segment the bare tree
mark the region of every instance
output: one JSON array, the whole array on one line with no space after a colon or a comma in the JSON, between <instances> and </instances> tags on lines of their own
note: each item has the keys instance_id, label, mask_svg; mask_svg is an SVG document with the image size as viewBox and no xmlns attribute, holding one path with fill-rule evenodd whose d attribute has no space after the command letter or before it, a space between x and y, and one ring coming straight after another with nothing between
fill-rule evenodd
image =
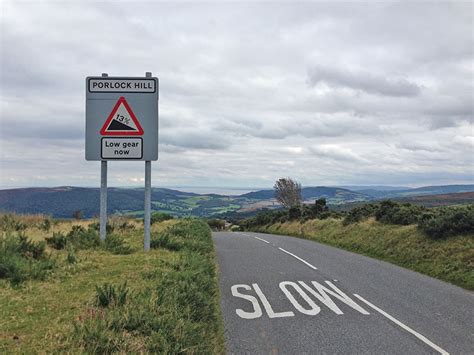
<instances>
[{"instance_id":1,"label":"bare tree","mask_svg":"<svg viewBox=\"0 0 474 355\"><path fill-rule=\"evenodd\" d=\"M288 208L300 205L302 200L301 193L301 184L294 180L288 177L289 178L281 178L275 182L274 187L275 194L275 198L283 205Z\"/></svg>"}]
</instances>

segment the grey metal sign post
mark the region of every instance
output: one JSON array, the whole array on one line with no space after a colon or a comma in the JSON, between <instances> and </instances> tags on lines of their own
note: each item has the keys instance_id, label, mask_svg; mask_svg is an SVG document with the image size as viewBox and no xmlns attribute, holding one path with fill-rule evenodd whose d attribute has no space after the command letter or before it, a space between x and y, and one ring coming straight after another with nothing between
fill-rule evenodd
<instances>
[{"instance_id":1,"label":"grey metal sign post","mask_svg":"<svg viewBox=\"0 0 474 355\"><path fill-rule=\"evenodd\" d=\"M100 239L105 241L106 235L107 213L107 160L132 160L145 161L144 232L145 232L144 247L146 251L150 249L151 192L151 160L158 160L158 79L149 72L143 77L110 77L105 73L98 77L86 77L86 160L101 161L100 219Z\"/></svg>"}]
</instances>

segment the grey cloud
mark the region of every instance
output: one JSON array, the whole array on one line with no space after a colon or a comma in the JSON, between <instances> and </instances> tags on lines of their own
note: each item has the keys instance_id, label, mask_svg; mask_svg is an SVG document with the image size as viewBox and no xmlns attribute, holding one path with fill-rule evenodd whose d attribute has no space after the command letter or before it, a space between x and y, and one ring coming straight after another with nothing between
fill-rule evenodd
<instances>
[{"instance_id":1,"label":"grey cloud","mask_svg":"<svg viewBox=\"0 0 474 355\"><path fill-rule=\"evenodd\" d=\"M352 71L326 67L316 66L309 70L308 77L309 83L313 86L322 82L330 86L338 88L347 88L364 91L370 94L374 94L386 96L401 97L411 97L419 95L421 91L421 87L415 83L411 82L404 78L388 78L370 72L362 71Z\"/></svg>"},{"instance_id":2,"label":"grey cloud","mask_svg":"<svg viewBox=\"0 0 474 355\"><path fill-rule=\"evenodd\" d=\"M84 124L79 120L75 120L75 123L56 121L40 121L31 119L18 121L12 118L7 121L3 121L2 126L2 138L6 140L15 139L53 140L83 140L85 132Z\"/></svg>"},{"instance_id":3,"label":"grey cloud","mask_svg":"<svg viewBox=\"0 0 474 355\"><path fill-rule=\"evenodd\" d=\"M53 1L41 3L5 0L2 4L0 75L0 146L2 178L12 185L80 183L94 185L98 183L98 164L83 161L84 76L107 72L111 75L140 75L150 70L160 78L160 166L155 172L158 184L172 182L208 185L220 183L268 186L281 175L294 174L307 184L372 183L432 183L472 179L473 154L472 43L472 4L428 2L329 3L325 2L271 3L147 3L116 2L92 3L73 0L64 5ZM142 177L142 171L131 169L137 164L112 164L111 183L123 183ZM22 160L15 159L19 151Z\"/></svg>"},{"instance_id":4,"label":"grey cloud","mask_svg":"<svg viewBox=\"0 0 474 355\"><path fill-rule=\"evenodd\" d=\"M204 132L206 131L180 129L169 132L164 132L160 134L160 143L186 149L221 150L226 149L232 144L223 137L213 132Z\"/></svg>"},{"instance_id":5,"label":"grey cloud","mask_svg":"<svg viewBox=\"0 0 474 355\"><path fill-rule=\"evenodd\" d=\"M317 155L320 157L324 157L338 161L359 162L366 162L366 160L357 154L352 151L354 150L342 146L337 144L328 144L324 145L311 146L309 149L312 153Z\"/></svg>"},{"instance_id":6,"label":"grey cloud","mask_svg":"<svg viewBox=\"0 0 474 355\"><path fill-rule=\"evenodd\" d=\"M416 151L437 152L441 152L443 151L439 145L437 144L433 144L431 141L430 143L426 142L414 141L406 141L396 145L397 148L404 149L412 151Z\"/></svg>"}]
</instances>

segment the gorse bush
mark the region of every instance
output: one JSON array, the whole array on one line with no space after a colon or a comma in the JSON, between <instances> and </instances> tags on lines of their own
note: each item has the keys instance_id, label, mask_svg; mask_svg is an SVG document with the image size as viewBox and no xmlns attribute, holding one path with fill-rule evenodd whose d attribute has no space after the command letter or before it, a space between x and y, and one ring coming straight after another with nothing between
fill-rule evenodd
<instances>
[{"instance_id":1,"label":"gorse bush","mask_svg":"<svg viewBox=\"0 0 474 355\"><path fill-rule=\"evenodd\" d=\"M272 224L298 220L302 222L312 219L340 218L344 216L342 223L346 225L360 222L373 217L379 222L384 224L405 225L417 225L428 236L434 238L441 238L459 234L474 233L474 205L438 207L430 209L408 203L402 203L389 200L364 204L353 208L349 211L342 214L328 210L324 199L319 199L312 205L296 206L286 210L269 210L261 212L254 217L240 222L243 227L249 229L267 226Z\"/></svg>"},{"instance_id":2,"label":"gorse bush","mask_svg":"<svg viewBox=\"0 0 474 355\"><path fill-rule=\"evenodd\" d=\"M100 224L99 222L95 222L88 225L88 230L93 230L97 232L101 231L100 230ZM107 221L106 227L106 231L107 233L111 233L114 231L115 227L114 225L108 222Z\"/></svg>"},{"instance_id":3,"label":"gorse bush","mask_svg":"<svg viewBox=\"0 0 474 355\"><path fill-rule=\"evenodd\" d=\"M313 204L306 204L301 207L301 215L305 220L316 219L325 219L333 215L329 210L329 209L326 203L326 198L320 198Z\"/></svg>"},{"instance_id":4,"label":"gorse bush","mask_svg":"<svg viewBox=\"0 0 474 355\"><path fill-rule=\"evenodd\" d=\"M379 222L387 224L404 225L417 224L419 229L423 231L428 236L432 238L442 238L458 234L463 234L474 233L474 205L440 207L428 209L424 207L406 203L401 203L388 200L377 203L367 204L353 209L347 213L343 222L344 224L355 223L372 216Z\"/></svg>"},{"instance_id":5,"label":"gorse bush","mask_svg":"<svg viewBox=\"0 0 474 355\"><path fill-rule=\"evenodd\" d=\"M73 264L77 263L77 259L74 247L71 245L70 244L67 248L67 253L66 260L68 264Z\"/></svg>"},{"instance_id":6,"label":"gorse bush","mask_svg":"<svg viewBox=\"0 0 474 355\"><path fill-rule=\"evenodd\" d=\"M294 206L288 209L266 210L259 213L254 217L241 222L243 227L250 228L272 224L277 223L283 223L289 221L294 221L299 220L302 222L313 219L340 218L340 214L334 211L330 211L326 203L326 199L322 198L316 200L314 204L306 204L299 206Z\"/></svg>"},{"instance_id":7,"label":"gorse bush","mask_svg":"<svg viewBox=\"0 0 474 355\"><path fill-rule=\"evenodd\" d=\"M45 242L34 242L29 239L24 235L20 235L15 239L11 240L16 242L10 244L10 247L14 247L15 251L24 257L39 260L46 256L45 251L45 246L46 246Z\"/></svg>"},{"instance_id":8,"label":"gorse bush","mask_svg":"<svg viewBox=\"0 0 474 355\"><path fill-rule=\"evenodd\" d=\"M39 225L38 228L46 232L48 232L51 228L51 224L52 224L50 219L49 218L45 218Z\"/></svg>"},{"instance_id":9,"label":"gorse bush","mask_svg":"<svg viewBox=\"0 0 474 355\"><path fill-rule=\"evenodd\" d=\"M91 226L87 229L81 226L73 226L70 232L66 234L59 233L53 233L53 236L45 238L48 245L57 250L65 249L69 245L70 245L77 249L97 249L102 247L114 254L121 254L123 255L132 253L134 251L121 236L114 234L108 234L103 244L100 240L98 232L94 226Z\"/></svg>"},{"instance_id":10,"label":"gorse bush","mask_svg":"<svg viewBox=\"0 0 474 355\"><path fill-rule=\"evenodd\" d=\"M55 266L55 263L45 251L45 242L34 242L22 235L16 236L8 234L1 237L0 242L0 278L9 280L13 285L17 285L29 279L44 279L52 268Z\"/></svg>"},{"instance_id":11,"label":"gorse bush","mask_svg":"<svg viewBox=\"0 0 474 355\"><path fill-rule=\"evenodd\" d=\"M161 248L170 250L175 251L179 250L182 248L183 244L177 237L167 231L156 234L154 235L153 235L150 241L150 247L153 249Z\"/></svg>"},{"instance_id":12,"label":"gorse bush","mask_svg":"<svg viewBox=\"0 0 474 355\"><path fill-rule=\"evenodd\" d=\"M100 246L100 239L97 230L91 228L85 229L84 227L75 225L71 230L66 236L67 242L72 244L78 249L92 249Z\"/></svg>"},{"instance_id":13,"label":"gorse bush","mask_svg":"<svg viewBox=\"0 0 474 355\"><path fill-rule=\"evenodd\" d=\"M435 239L451 236L452 235L474 233L474 205L466 205L468 206L450 207L442 207L423 214L419 220L418 227L429 236Z\"/></svg>"},{"instance_id":14,"label":"gorse bush","mask_svg":"<svg viewBox=\"0 0 474 355\"><path fill-rule=\"evenodd\" d=\"M100 307L117 306L123 306L126 302L129 291L128 287L126 282L117 286L106 283L101 286L96 286L96 305Z\"/></svg>"},{"instance_id":15,"label":"gorse bush","mask_svg":"<svg viewBox=\"0 0 474 355\"><path fill-rule=\"evenodd\" d=\"M60 250L66 248L67 242L67 237L61 233L57 233L55 231L51 237L46 237L45 240L48 245L53 248L57 250Z\"/></svg>"},{"instance_id":16,"label":"gorse bush","mask_svg":"<svg viewBox=\"0 0 474 355\"><path fill-rule=\"evenodd\" d=\"M380 203L375 211L376 220L386 224L408 225L417 223L419 218L426 209L423 207L418 206L407 203L398 203L393 201L387 200Z\"/></svg>"},{"instance_id":17,"label":"gorse bush","mask_svg":"<svg viewBox=\"0 0 474 355\"><path fill-rule=\"evenodd\" d=\"M162 222L168 220L170 220L174 218L172 215L166 213L160 212L154 212L151 216L151 218L150 223L152 224Z\"/></svg>"},{"instance_id":18,"label":"gorse bush","mask_svg":"<svg viewBox=\"0 0 474 355\"><path fill-rule=\"evenodd\" d=\"M251 228L255 226L261 226L280 222L284 222L288 220L288 210L278 209L280 210L266 210L259 212L256 216L243 221L242 225L247 228Z\"/></svg>"},{"instance_id":19,"label":"gorse bush","mask_svg":"<svg viewBox=\"0 0 474 355\"><path fill-rule=\"evenodd\" d=\"M114 254L124 255L133 253L133 249L124 239L124 238L116 234L111 234L106 237L104 244L104 248Z\"/></svg>"},{"instance_id":20,"label":"gorse bush","mask_svg":"<svg viewBox=\"0 0 474 355\"><path fill-rule=\"evenodd\" d=\"M343 222L344 226L353 223L357 223L362 221L370 217L376 216L375 215L375 213L378 208L378 204L369 203L351 209L351 210L346 213Z\"/></svg>"},{"instance_id":21,"label":"gorse bush","mask_svg":"<svg viewBox=\"0 0 474 355\"><path fill-rule=\"evenodd\" d=\"M122 231L130 230L134 230L135 229L135 225L126 221L122 222L123 223L118 224L118 229Z\"/></svg>"},{"instance_id":22,"label":"gorse bush","mask_svg":"<svg viewBox=\"0 0 474 355\"><path fill-rule=\"evenodd\" d=\"M13 214L2 214L0 220L0 230L3 231L8 232L17 231L22 231L26 229L27 228L27 224L22 221L21 221L19 217Z\"/></svg>"}]
</instances>

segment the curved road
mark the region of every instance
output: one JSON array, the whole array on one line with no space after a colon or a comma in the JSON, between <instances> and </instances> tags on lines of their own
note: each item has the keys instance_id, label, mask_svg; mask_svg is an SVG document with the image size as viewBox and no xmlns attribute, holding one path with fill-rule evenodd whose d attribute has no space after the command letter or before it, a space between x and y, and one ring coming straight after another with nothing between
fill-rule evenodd
<instances>
[{"instance_id":1,"label":"curved road","mask_svg":"<svg viewBox=\"0 0 474 355\"><path fill-rule=\"evenodd\" d=\"M303 353L348 354L358 353L379 354L474 354L474 297L473 293L423 275L387 263L311 241L290 237L244 232L213 232L220 270L219 279L227 349L231 353L264 353L299 354Z\"/></svg>"}]
</instances>

